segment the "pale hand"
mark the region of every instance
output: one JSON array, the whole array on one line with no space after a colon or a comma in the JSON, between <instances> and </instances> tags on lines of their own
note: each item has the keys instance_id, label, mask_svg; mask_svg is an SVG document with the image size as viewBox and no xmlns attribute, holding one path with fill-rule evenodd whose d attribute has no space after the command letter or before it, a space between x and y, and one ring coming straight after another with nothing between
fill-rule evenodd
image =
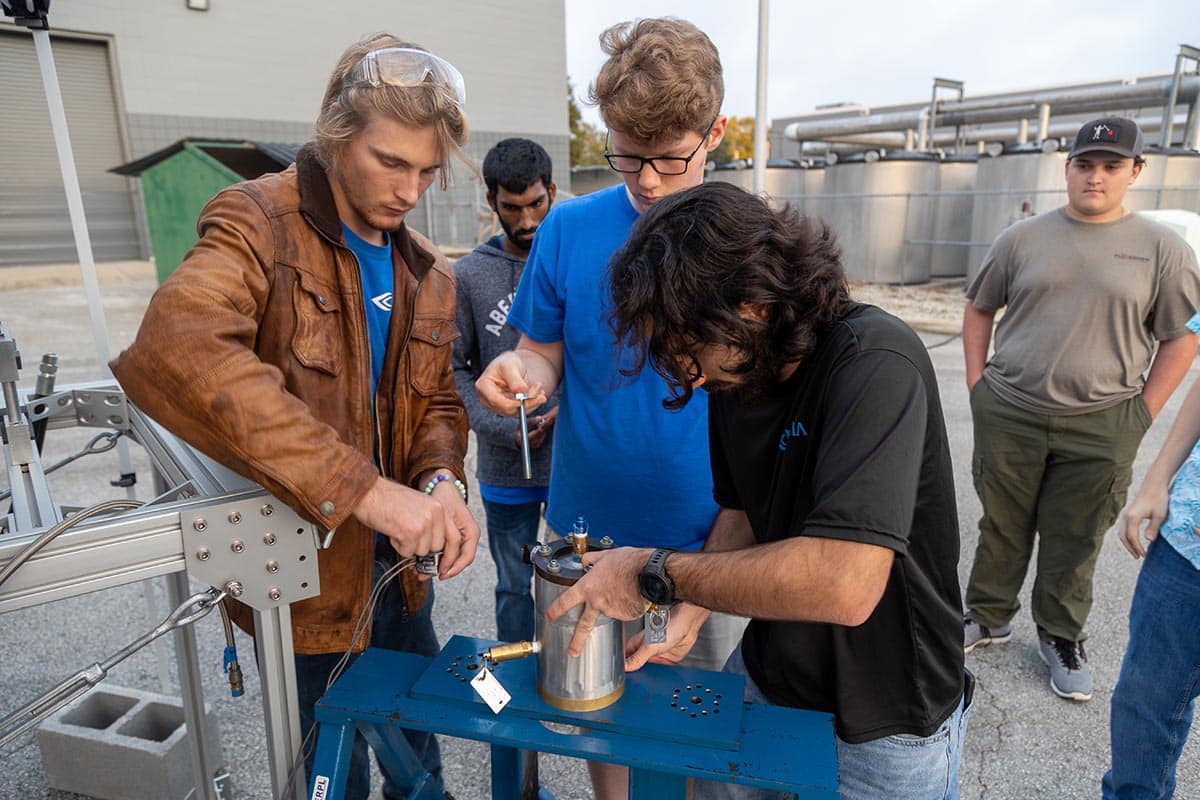
<instances>
[{"instance_id":1,"label":"pale hand","mask_svg":"<svg viewBox=\"0 0 1200 800\"><path fill-rule=\"evenodd\" d=\"M660 644L644 644L644 631L633 637L626 645L625 671L630 672L639 669L647 662L666 664L677 664L687 655L696 643L700 629L711 614L710 610L685 602L672 606L667 631L667 641Z\"/></svg>"},{"instance_id":2,"label":"pale hand","mask_svg":"<svg viewBox=\"0 0 1200 800\"><path fill-rule=\"evenodd\" d=\"M513 351L506 351L498 356L489 363L475 383L476 391L483 406L499 416L517 416L521 403L514 398L519 392L529 396L526 402L526 412L532 411L545 403L547 398L540 384L528 385L525 367L520 355Z\"/></svg>"},{"instance_id":3,"label":"pale hand","mask_svg":"<svg viewBox=\"0 0 1200 800\"><path fill-rule=\"evenodd\" d=\"M638 590L637 577L654 550L647 548L627 548L590 552L583 556L583 563L590 568L584 576L556 599L546 611L546 618L553 623L580 604L583 608L567 650L571 656L580 656L587 639L602 614L616 620L628 621L643 616L648 605Z\"/></svg>"},{"instance_id":4,"label":"pale hand","mask_svg":"<svg viewBox=\"0 0 1200 800\"><path fill-rule=\"evenodd\" d=\"M1167 489L1143 485L1140 491L1122 512L1120 520L1119 537L1126 550L1135 558L1142 558L1146 552L1146 546L1142 541L1143 534L1147 543L1157 538L1160 526L1167 516L1169 498ZM1146 525L1143 531L1143 521Z\"/></svg>"}]
</instances>

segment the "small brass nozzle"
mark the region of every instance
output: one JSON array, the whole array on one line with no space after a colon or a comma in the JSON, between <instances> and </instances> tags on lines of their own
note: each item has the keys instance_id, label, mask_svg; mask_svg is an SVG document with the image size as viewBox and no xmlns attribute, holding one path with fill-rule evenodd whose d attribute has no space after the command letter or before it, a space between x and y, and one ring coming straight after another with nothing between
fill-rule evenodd
<instances>
[{"instance_id":1,"label":"small brass nozzle","mask_svg":"<svg viewBox=\"0 0 1200 800\"><path fill-rule=\"evenodd\" d=\"M484 653L484 657L493 664L524 658L539 652L540 647L536 641L524 641L494 646Z\"/></svg>"},{"instance_id":2,"label":"small brass nozzle","mask_svg":"<svg viewBox=\"0 0 1200 800\"><path fill-rule=\"evenodd\" d=\"M574 555L581 557L588 552L588 534L585 532L576 532L571 535L571 541Z\"/></svg>"}]
</instances>

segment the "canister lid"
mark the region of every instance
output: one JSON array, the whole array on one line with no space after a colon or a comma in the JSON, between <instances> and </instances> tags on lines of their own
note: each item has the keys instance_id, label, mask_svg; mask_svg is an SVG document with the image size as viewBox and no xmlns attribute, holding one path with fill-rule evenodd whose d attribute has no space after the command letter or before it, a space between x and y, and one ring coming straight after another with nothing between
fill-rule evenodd
<instances>
[{"instance_id":1,"label":"canister lid","mask_svg":"<svg viewBox=\"0 0 1200 800\"><path fill-rule=\"evenodd\" d=\"M576 552L575 536L568 534L567 538L556 542L539 544L531 549L530 560L539 578L561 585L571 585L578 581L586 572L580 554ZM585 552L610 549L613 545L612 540L605 536L598 540L587 536L587 544Z\"/></svg>"}]
</instances>

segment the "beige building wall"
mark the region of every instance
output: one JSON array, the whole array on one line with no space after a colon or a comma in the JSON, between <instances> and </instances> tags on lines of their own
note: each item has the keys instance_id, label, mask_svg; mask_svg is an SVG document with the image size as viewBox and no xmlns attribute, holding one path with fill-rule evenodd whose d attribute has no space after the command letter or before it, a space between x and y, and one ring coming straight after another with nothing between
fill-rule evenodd
<instances>
[{"instance_id":1,"label":"beige building wall","mask_svg":"<svg viewBox=\"0 0 1200 800\"><path fill-rule=\"evenodd\" d=\"M54 42L79 34L107 41L124 125L124 148L130 161L186 137L228 137L295 143L309 139L328 75L342 49L363 35L384 30L418 43L453 62L466 79L471 137L468 153L478 161L497 140L514 135L531 137L546 147L555 163L555 180L564 188L570 185L567 106L564 0L444 0L437 2L402 0L355 0L341 4L320 0L207 0L208 11L190 10L184 0L77 0L52 3L49 19ZM458 169L455 185L445 192L434 189L411 223L447 245L470 245L484 225L481 190L466 170ZM87 145L83 132L73 132L77 148ZM40 84L28 90L41 93Z\"/></svg>"}]
</instances>

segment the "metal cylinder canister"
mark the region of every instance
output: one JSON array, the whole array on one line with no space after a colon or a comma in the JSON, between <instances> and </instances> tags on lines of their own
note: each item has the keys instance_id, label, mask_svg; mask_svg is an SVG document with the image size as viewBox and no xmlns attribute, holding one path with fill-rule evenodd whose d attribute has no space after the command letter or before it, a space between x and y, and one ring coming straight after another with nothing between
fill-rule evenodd
<instances>
[{"instance_id":1,"label":"metal cylinder canister","mask_svg":"<svg viewBox=\"0 0 1200 800\"><path fill-rule=\"evenodd\" d=\"M606 536L598 545L588 542L586 523L579 519L572 534L560 542L540 545L532 549L530 560L534 567L534 595L536 611L536 637L540 647L537 656L537 681L539 694L545 702L557 708L572 711L591 711L606 707L619 699L624 689L624 631L622 622L600 615L579 657L569 656L568 648L583 608L579 606L553 623L545 618L546 609L585 574L580 556L590 550L608 549L613 544Z\"/></svg>"}]
</instances>

